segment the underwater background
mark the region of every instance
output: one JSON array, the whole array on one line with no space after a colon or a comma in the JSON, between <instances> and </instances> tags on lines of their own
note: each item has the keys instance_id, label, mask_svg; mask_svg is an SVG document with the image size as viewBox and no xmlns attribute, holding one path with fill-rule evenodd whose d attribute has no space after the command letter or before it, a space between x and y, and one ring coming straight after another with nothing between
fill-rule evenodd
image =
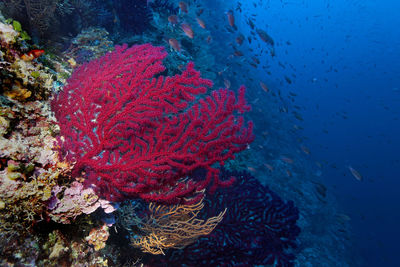
<instances>
[{"instance_id":1,"label":"underwater background","mask_svg":"<svg viewBox=\"0 0 400 267\"><path fill-rule=\"evenodd\" d=\"M400 157L396 156L400 146L400 28L400 1L317 0L241 1L109 0L3 0L0 6L0 266L397 266L400 213L399 202Z\"/></svg>"}]
</instances>

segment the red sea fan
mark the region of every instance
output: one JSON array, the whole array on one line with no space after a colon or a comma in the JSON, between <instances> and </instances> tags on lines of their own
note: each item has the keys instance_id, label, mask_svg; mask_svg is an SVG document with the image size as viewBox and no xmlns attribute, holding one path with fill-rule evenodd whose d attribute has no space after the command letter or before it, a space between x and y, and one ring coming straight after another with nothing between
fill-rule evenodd
<instances>
[{"instance_id":1,"label":"red sea fan","mask_svg":"<svg viewBox=\"0 0 400 267\"><path fill-rule=\"evenodd\" d=\"M252 122L244 123L244 117L235 115L250 110L244 98L245 88L241 86L237 99L233 91L225 89L214 90L210 96L199 99L199 95L204 93L213 85L211 81L200 77L200 72L196 71L193 63L189 63L186 70L182 74L169 77L160 75L165 69L161 61L167 56L162 48L147 44L130 47L125 46L116 46L115 50L98 59L83 65L75 70L64 89L51 103L61 129L59 138L60 156L74 163L73 176L85 175L88 185L93 187L100 196L115 201L140 197L145 200L172 204L194 202L203 196L203 189L212 184L211 190L231 184L232 180L222 181L218 178L219 172L214 164L222 164L225 160L234 158L234 154L246 148L247 144L253 140ZM192 180L189 174L198 169L205 169L207 173L203 180Z\"/></svg>"}]
</instances>

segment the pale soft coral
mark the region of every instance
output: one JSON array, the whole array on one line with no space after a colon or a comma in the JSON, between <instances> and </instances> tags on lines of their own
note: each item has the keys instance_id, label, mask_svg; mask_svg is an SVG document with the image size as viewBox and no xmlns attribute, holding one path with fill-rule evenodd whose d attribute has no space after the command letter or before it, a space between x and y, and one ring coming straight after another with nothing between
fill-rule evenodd
<instances>
[{"instance_id":1,"label":"pale soft coral","mask_svg":"<svg viewBox=\"0 0 400 267\"><path fill-rule=\"evenodd\" d=\"M6 24L0 22L0 37L1 41L7 43L5 44L10 44L14 43L19 33L13 29L12 25Z\"/></svg>"},{"instance_id":2,"label":"pale soft coral","mask_svg":"<svg viewBox=\"0 0 400 267\"><path fill-rule=\"evenodd\" d=\"M53 188L54 198L50 201L52 207L51 208L50 216L52 220L61 223L68 224L79 215L84 214L91 214L100 207L105 211L103 212L110 213L116 210L109 201L101 199L96 195L93 189L89 188L85 189L82 183L75 181L71 184L71 187L65 189L63 196L60 200L55 196L64 189L57 186Z\"/></svg>"}]
</instances>

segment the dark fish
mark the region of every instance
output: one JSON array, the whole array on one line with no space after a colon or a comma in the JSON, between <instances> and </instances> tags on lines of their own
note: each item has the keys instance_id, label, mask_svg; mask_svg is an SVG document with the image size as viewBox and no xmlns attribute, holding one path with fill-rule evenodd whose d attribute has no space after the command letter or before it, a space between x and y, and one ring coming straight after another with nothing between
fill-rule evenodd
<instances>
[{"instance_id":1,"label":"dark fish","mask_svg":"<svg viewBox=\"0 0 400 267\"><path fill-rule=\"evenodd\" d=\"M251 57L251 59L255 62L253 63L260 64L260 60L255 56Z\"/></svg>"},{"instance_id":2,"label":"dark fish","mask_svg":"<svg viewBox=\"0 0 400 267\"><path fill-rule=\"evenodd\" d=\"M285 79L288 84L291 84L292 82L292 81L288 76L284 76Z\"/></svg>"},{"instance_id":3,"label":"dark fish","mask_svg":"<svg viewBox=\"0 0 400 267\"><path fill-rule=\"evenodd\" d=\"M235 20L234 15L232 10L230 10L226 12L227 18L228 18L228 22L231 27L235 27Z\"/></svg>"},{"instance_id":4,"label":"dark fish","mask_svg":"<svg viewBox=\"0 0 400 267\"><path fill-rule=\"evenodd\" d=\"M244 38L243 34L239 33L239 34L236 38L235 40L238 45L242 45L243 41L245 37Z\"/></svg>"},{"instance_id":5,"label":"dark fish","mask_svg":"<svg viewBox=\"0 0 400 267\"><path fill-rule=\"evenodd\" d=\"M304 120L300 114L295 111L292 112L294 116L297 120L302 121Z\"/></svg>"},{"instance_id":6,"label":"dark fish","mask_svg":"<svg viewBox=\"0 0 400 267\"><path fill-rule=\"evenodd\" d=\"M272 58L273 57L276 55L275 50L273 47L270 52Z\"/></svg>"},{"instance_id":7,"label":"dark fish","mask_svg":"<svg viewBox=\"0 0 400 267\"><path fill-rule=\"evenodd\" d=\"M241 5L240 1L239 3L238 1L237 6L235 10L241 12L242 12Z\"/></svg>"},{"instance_id":8,"label":"dark fish","mask_svg":"<svg viewBox=\"0 0 400 267\"><path fill-rule=\"evenodd\" d=\"M230 33L234 33L234 29L231 27L225 26L225 29Z\"/></svg>"},{"instance_id":9,"label":"dark fish","mask_svg":"<svg viewBox=\"0 0 400 267\"><path fill-rule=\"evenodd\" d=\"M234 53L235 56L240 57L244 55L243 52L239 51L240 50L235 50Z\"/></svg>"},{"instance_id":10,"label":"dark fish","mask_svg":"<svg viewBox=\"0 0 400 267\"><path fill-rule=\"evenodd\" d=\"M178 5L179 7L181 12L186 13L188 13L188 6L186 2L181 1L181 3L180 1Z\"/></svg>"},{"instance_id":11,"label":"dark fish","mask_svg":"<svg viewBox=\"0 0 400 267\"><path fill-rule=\"evenodd\" d=\"M247 23L251 28L253 31L255 27L255 25L251 19L249 18L247 21Z\"/></svg>"},{"instance_id":12,"label":"dark fish","mask_svg":"<svg viewBox=\"0 0 400 267\"><path fill-rule=\"evenodd\" d=\"M256 29L256 31L259 36L261 40L268 44L272 46L274 45L274 41L271 36L268 35L264 30L260 29Z\"/></svg>"},{"instance_id":13,"label":"dark fish","mask_svg":"<svg viewBox=\"0 0 400 267\"><path fill-rule=\"evenodd\" d=\"M326 197L326 193L327 189L323 184L316 182L314 182L315 186L315 189L318 194L324 198Z\"/></svg>"}]
</instances>

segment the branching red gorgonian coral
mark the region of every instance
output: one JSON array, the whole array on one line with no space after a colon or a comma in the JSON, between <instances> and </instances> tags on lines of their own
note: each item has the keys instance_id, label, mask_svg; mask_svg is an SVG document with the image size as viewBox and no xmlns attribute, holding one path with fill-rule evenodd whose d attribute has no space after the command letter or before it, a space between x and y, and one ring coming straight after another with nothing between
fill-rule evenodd
<instances>
[{"instance_id":1,"label":"branching red gorgonian coral","mask_svg":"<svg viewBox=\"0 0 400 267\"><path fill-rule=\"evenodd\" d=\"M190 62L182 74L164 78L161 74L165 69L161 61L167 56L162 48L147 44L130 47L118 45L113 52L76 69L64 89L51 103L61 129L59 141L61 156L74 163L73 176L84 175L88 185L93 187L99 195L113 201L139 197L145 200L171 204L182 203L196 203L203 195L204 189L212 183L211 190L231 184L233 180L221 181L218 176L219 172L215 164L223 164L225 160L234 158L234 154L246 148L247 144L253 140L252 123L245 125L243 117L235 115L250 110L244 98L245 88L240 87L237 99L233 91L222 89L212 91L210 96L199 98L212 85L211 81L200 77L200 73L194 69L194 64ZM203 180L195 180L190 177L191 173L198 169L205 169L207 173Z\"/></svg>"}]
</instances>

